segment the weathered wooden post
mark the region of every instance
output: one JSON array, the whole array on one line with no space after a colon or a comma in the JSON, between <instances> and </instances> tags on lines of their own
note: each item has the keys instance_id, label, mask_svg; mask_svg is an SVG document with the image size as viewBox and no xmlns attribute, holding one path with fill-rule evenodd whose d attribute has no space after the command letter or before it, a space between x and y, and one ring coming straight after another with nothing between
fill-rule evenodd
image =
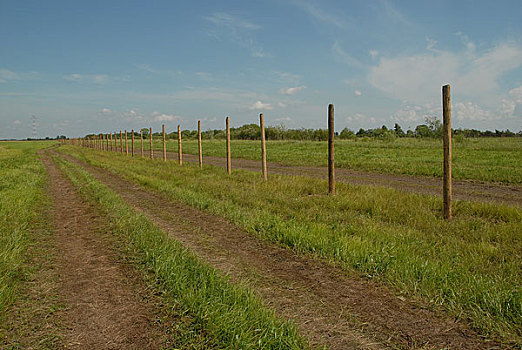
<instances>
[{"instance_id":1,"label":"weathered wooden post","mask_svg":"<svg viewBox=\"0 0 522 350\"><path fill-rule=\"evenodd\" d=\"M450 85L445 85L442 87L443 117L443 217L448 220L452 218L452 146L451 123L451 108Z\"/></svg>"},{"instance_id":2,"label":"weathered wooden post","mask_svg":"<svg viewBox=\"0 0 522 350\"><path fill-rule=\"evenodd\" d=\"M166 141L165 130L165 126L163 123L162 127L163 143L163 159L165 162L167 158L166 157Z\"/></svg>"},{"instance_id":3,"label":"weathered wooden post","mask_svg":"<svg viewBox=\"0 0 522 350\"><path fill-rule=\"evenodd\" d=\"M121 129L120 132L120 153L123 153L123 137L122 137L123 135Z\"/></svg>"},{"instance_id":4,"label":"weathered wooden post","mask_svg":"<svg viewBox=\"0 0 522 350\"><path fill-rule=\"evenodd\" d=\"M149 132L150 134L150 158L153 159L153 144L152 133L152 129L151 127Z\"/></svg>"},{"instance_id":5,"label":"weathered wooden post","mask_svg":"<svg viewBox=\"0 0 522 350\"><path fill-rule=\"evenodd\" d=\"M134 157L134 152L135 154L134 149L134 131L132 128L131 132L131 136L132 142L131 141L132 149L131 147L132 153L132 157Z\"/></svg>"},{"instance_id":6,"label":"weathered wooden post","mask_svg":"<svg viewBox=\"0 0 522 350\"><path fill-rule=\"evenodd\" d=\"M230 176L231 172L231 161L230 142L230 129L229 118L227 115L226 120L226 143L227 163L227 172Z\"/></svg>"},{"instance_id":7,"label":"weathered wooden post","mask_svg":"<svg viewBox=\"0 0 522 350\"><path fill-rule=\"evenodd\" d=\"M127 156L129 152L128 151L128 139L127 130L125 130L125 152Z\"/></svg>"},{"instance_id":8,"label":"weathered wooden post","mask_svg":"<svg viewBox=\"0 0 522 350\"><path fill-rule=\"evenodd\" d=\"M179 165L182 166L182 141L181 128L179 124L178 127L178 157Z\"/></svg>"},{"instance_id":9,"label":"weathered wooden post","mask_svg":"<svg viewBox=\"0 0 522 350\"><path fill-rule=\"evenodd\" d=\"M106 150L108 153L109 149L109 135L107 134L105 134L106 144Z\"/></svg>"},{"instance_id":10,"label":"weathered wooden post","mask_svg":"<svg viewBox=\"0 0 522 350\"><path fill-rule=\"evenodd\" d=\"M202 145L201 128L201 122L202 121L198 120L198 142L199 160L199 166L201 170L202 168Z\"/></svg>"},{"instance_id":11,"label":"weathered wooden post","mask_svg":"<svg viewBox=\"0 0 522 350\"><path fill-rule=\"evenodd\" d=\"M144 157L144 153L143 138L143 128L141 128L140 132L141 148L141 157Z\"/></svg>"},{"instance_id":12,"label":"weathered wooden post","mask_svg":"<svg viewBox=\"0 0 522 350\"><path fill-rule=\"evenodd\" d=\"M111 131L110 136L110 151L113 152L113 134Z\"/></svg>"},{"instance_id":13,"label":"weathered wooden post","mask_svg":"<svg viewBox=\"0 0 522 350\"><path fill-rule=\"evenodd\" d=\"M328 138L328 168L329 190L329 195L335 195L335 178L334 155L334 139L335 135L334 124L334 105L329 103L328 110L328 133L329 131Z\"/></svg>"},{"instance_id":14,"label":"weathered wooden post","mask_svg":"<svg viewBox=\"0 0 522 350\"><path fill-rule=\"evenodd\" d=\"M268 180L267 173L266 151L266 149L265 130L264 121L264 116L261 112L260 116L260 120L261 138L261 146L262 166L262 170L263 178L266 182Z\"/></svg>"}]
</instances>

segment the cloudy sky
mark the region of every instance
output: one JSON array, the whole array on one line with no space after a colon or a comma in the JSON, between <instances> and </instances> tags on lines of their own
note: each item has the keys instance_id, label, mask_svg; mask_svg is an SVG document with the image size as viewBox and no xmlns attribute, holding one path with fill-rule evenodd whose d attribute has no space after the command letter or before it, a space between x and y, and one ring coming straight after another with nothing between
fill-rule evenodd
<instances>
[{"instance_id":1,"label":"cloudy sky","mask_svg":"<svg viewBox=\"0 0 522 350\"><path fill-rule=\"evenodd\" d=\"M170 132L180 123L184 129L195 129L197 119L202 119L203 129L224 127L224 117L230 114L232 126L258 122L258 113L264 112L267 125L283 124L290 128L326 128L327 104L335 103L336 129L401 125L413 128L427 116L440 115L441 85L452 84L453 127L522 130L522 1L475 1L471 0L429 1L268 0L260 1L223 0L219 1L48 1L0 0L0 139L31 137L31 116L36 115L38 137L92 133L153 126L158 131L164 122Z\"/></svg>"}]
</instances>

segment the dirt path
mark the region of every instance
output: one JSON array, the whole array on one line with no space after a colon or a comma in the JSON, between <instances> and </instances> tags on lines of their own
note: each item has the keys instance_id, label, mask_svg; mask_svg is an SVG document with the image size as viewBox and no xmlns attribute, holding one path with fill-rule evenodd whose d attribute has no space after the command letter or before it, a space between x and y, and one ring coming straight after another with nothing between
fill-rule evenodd
<instances>
[{"instance_id":1,"label":"dirt path","mask_svg":"<svg viewBox=\"0 0 522 350\"><path fill-rule=\"evenodd\" d=\"M90 166L69 156L62 155L67 159L81 165L98 179L115 191L131 205L146 215L164 230L195 252L198 256L231 277L235 281L240 281L250 287L281 315L295 320L303 333L309 335L313 343L326 345L331 349L376 349L392 347L432 349L487 349L497 345L484 341L464 323L442 316L394 296L383 287L356 276L348 276L346 272L316 260L298 255L288 249L281 248L251 236L225 220L185 205L168 200L107 171Z\"/></svg>"},{"instance_id":2,"label":"dirt path","mask_svg":"<svg viewBox=\"0 0 522 350\"><path fill-rule=\"evenodd\" d=\"M133 269L118 261L117 254L108 247L106 237L106 221L87 203L82 199L70 182L56 167L48 155L42 154L41 158L47 168L50 179L50 191L53 201L52 211L55 230L53 237L56 250L56 266L62 288L63 301L67 307L61 316L65 329L62 336L66 349L159 349L165 339L163 331L158 327L153 325L156 316L152 305L148 305L142 298L145 294L146 286Z\"/></svg>"},{"instance_id":3,"label":"dirt path","mask_svg":"<svg viewBox=\"0 0 522 350\"><path fill-rule=\"evenodd\" d=\"M383 186L414 193L442 196L442 178L377 173L339 168L335 168L336 180L340 182L363 185ZM455 199L464 200L502 203L510 205L522 206L522 186L500 184L469 180L453 180L453 194ZM286 175L305 176L326 179L328 175L326 167L311 167L282 165L277 163L268 163L268 172ZM242 169L252 171L261 172L261 162L242 159L232 159L232 169ZM203 163L225 167L226 162L225 158L215 157L204 157ZM197 155L183 154L183 160L189 162L199 162ZM177 153L167 152L167 158L178 160ZM161 150L155 150L154 157L159 159L163 156Z\"/></svg>"}]
</instances>

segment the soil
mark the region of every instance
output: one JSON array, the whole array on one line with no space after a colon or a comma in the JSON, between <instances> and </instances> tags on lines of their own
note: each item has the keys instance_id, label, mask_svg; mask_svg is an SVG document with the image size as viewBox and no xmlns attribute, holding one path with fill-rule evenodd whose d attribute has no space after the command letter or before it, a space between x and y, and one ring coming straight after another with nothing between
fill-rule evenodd
<instances>
[{"instance_id":1,"label":"soil","mask_svg":"<svg viewBox=\"0 0 522 350\"><path fill-rule=\"evenodd\" d=\"M118 260L118 255L108 244L107 219L100 215L93 206L83 200L70 182L56 167L48 155L42 154L41 158L48 170L50 181L50 194L53 200L52 211L54 228L53 239L55 262L55 268L58 273L61 287L60 292L65 308L59 316L63 327L61 336L65 349L159 349L166 341L165 330L156 324L158 317L152 300L144 299L148 293L146 284L135 270Z\"/></svg>"},{"instance_id":2,"label":"soil","mask_svg":"<svg viewBox=\"0 0 522 350\"><path fill-rule=\"evenodd\" d=\"M472 329L466 321L453 318L419 303L395 295L383 286L309 256L298 255L291 250L271 244L249 234L223 219L166 198L159 194L153 193L110 172L86 164L70 156L60 155L82 166L100 181L116 192L130 205L144 214L175 239L180 241L202 259L208 262L236 283L242 283L250 288L281 316L295 320L302 334L308 335L312 344L326 345L331 349L371 349L394 348L421 349L479 349L502 348L498 343L484 339Z\"/></svg>"},{"instance_id":3,"label":"soil","mask_svg":"<svg viewBox=\"0 0 522 350\"><path fill-rule=\"evenodd\" d=\"M336 182L362 185L383 186L403 191L438 196L442 196L442 178L406 175L388 174L340 168L335 168ZM492 202L518 206L522 207L522 186L470 180L453 180L453 198L457 200ZM267 163L268 173L275 173L285 175L314 177L328 180L328 171L326 167L289 166L276 163ZM232 168L261 172L261 165L259 161L233 158L232 163ZM226 159L218 157L203 157L203 164L226 167ZM183 154L183 161L192 162L199 162L198 155ZM178 159L177 153L167 152L167 159ZM154 157L159 159L163 156L162 152L155 150Z\"/></svg>"}]
</instances>

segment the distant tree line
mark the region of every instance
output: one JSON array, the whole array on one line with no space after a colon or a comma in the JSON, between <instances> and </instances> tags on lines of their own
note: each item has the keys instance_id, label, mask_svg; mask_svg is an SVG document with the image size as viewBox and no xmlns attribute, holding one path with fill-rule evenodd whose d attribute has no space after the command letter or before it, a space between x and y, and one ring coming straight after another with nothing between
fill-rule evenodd
<instances>
[{"instance_id":1,"label":"distant tree line","mask_svg":"<svg viewBox=\"0 0 522 350\"><path fill-rule=\"evenodd\" d=\"M368 137L387 140L397 138L407 137L418 138L442 138L442 124L439 118L435 117L427 117L424 124L417 125L414 130L410 130L404 131L400 125L396 122L393 128L389 128L384 125L378 128L373 128L367 129L361 128L356 132L345 127L341 132L336 132L336 138L341 139L352 139L360 137ZM269 140L294 140L317 141L326 141L328 138L328 129L311 129L307 128L295 129L288 129L282 124L280 125L265 127L266 138ZM475 129L460 129L452 129L453 135L463 135L459 137L522 137L522 130L517 133L508 130L482 131ZM231 128L231 139L240 140L259 140L261 135L260 127L256 124L246 124L236 128ZM213 139L225 139L226 135L224 129L211 129L202 132L202 139L210 140ZM181 134L183 139L197 139L197 130L182 130ZM177 130L166 135L166 139L177 139L178 135ZM144 138L149 138L149 129L142 129ZM153 135L156 139L162 136L162 132L154 132ZM140 132L135 130L135 138L140 138ZM127 136L131 138L130 131Z\"/></svg>"}]
</instances>

